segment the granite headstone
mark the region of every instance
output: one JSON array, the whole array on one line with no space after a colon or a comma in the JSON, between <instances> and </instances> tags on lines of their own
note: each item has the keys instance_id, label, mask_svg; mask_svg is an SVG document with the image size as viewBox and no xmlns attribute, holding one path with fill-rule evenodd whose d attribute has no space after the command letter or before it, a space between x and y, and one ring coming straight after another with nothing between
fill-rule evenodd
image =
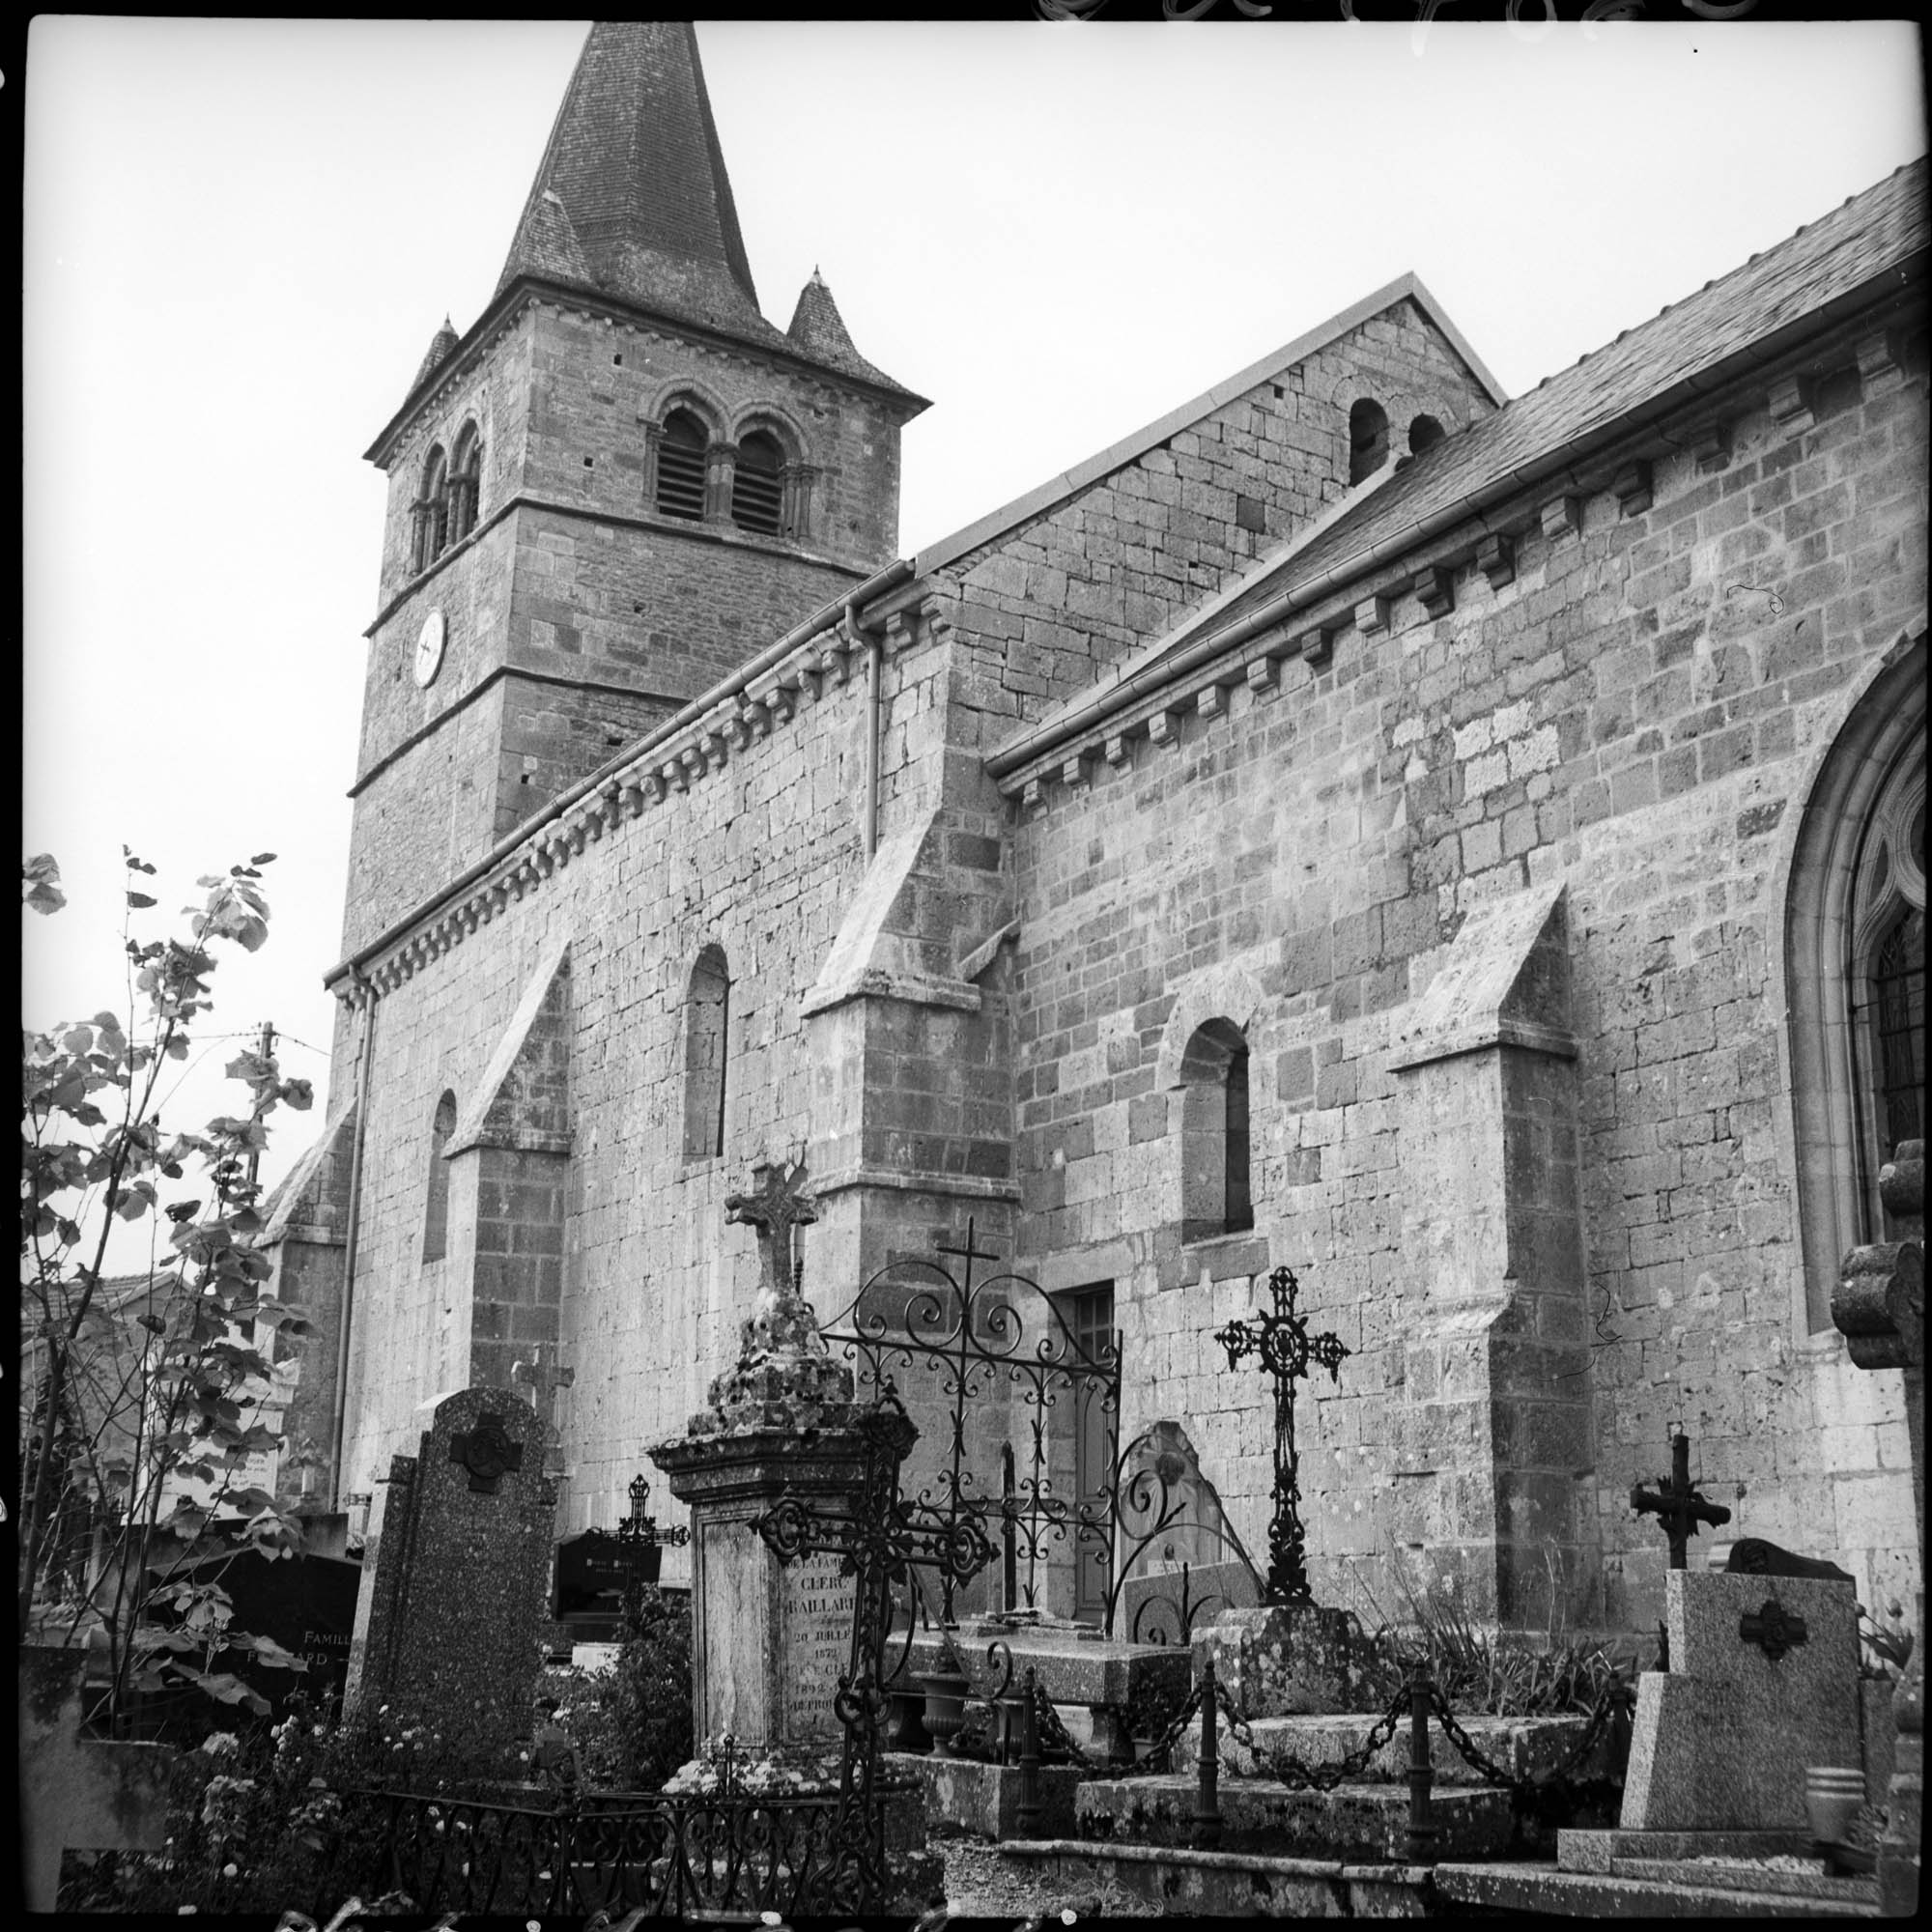
<instances>
[{"instance_id":1,"label":"granite headstone","mask_svg":"<svg viewBox=\"0 0 1932 1932\"><path fill-rule=\"evenodd\" d=\"M1803 1832L1806 1827L1805 1774L1808 1767L1860 1764L1857 1605L1851 1584L1828 1579L1671 1571L1666 1576L1666 1623L1671 1669L1642 1674L1620 1825L1625 1832Z\"/></svg>"},{"instance_id":2,"label":"granite headstone","mask_svg":"<svg viewBox=\"0 0 1932 1932\"><path fill-rule=\"evenodd\" d=\"M509 1390L474 1387L432 1402L416 1457L394 1456L377 1530L370 1537L350 1656L348 1702L365 1708L386 1703L397 1716L429 1722L485 1751L507 1747L527 1733L549 1582L556 1491L543 1471L549 1430L530 1404Z\"/></svg>"}]
</instances>

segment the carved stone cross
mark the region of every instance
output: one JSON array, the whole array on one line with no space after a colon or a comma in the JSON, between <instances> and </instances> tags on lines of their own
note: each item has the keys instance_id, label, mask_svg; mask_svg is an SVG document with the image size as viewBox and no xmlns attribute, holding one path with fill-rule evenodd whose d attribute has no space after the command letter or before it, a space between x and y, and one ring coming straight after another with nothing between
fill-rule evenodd
<instances>
[{"instance_id":1,"label":"carved stone cross","mask_svg":"<svg viewBox=\"0 0 1932 1932\"><path fill-rule=\"evenodd\" d=\"M779 1302L797 1297L802 1292L803 1263L795 1248L793 1229L817 1221L817 1207L806 1188L803 1163L760 1163L753 1169L753 1189L726 1197L726 1220L753 1226L759 1239L762 1266L761 1293Z\"/></svg>"},{"instance_id":2,"label":"carved stone cross","mask_svg":"<svg viewBox=\"0 0 1932 1932\"><path fill-rule=\"evenodd\" d=\"M574 1384L575 1369L558 1366L550 1356L549 1345L536 1344L530 1360L514 1362L511 1373L513 1381L531 1390L530 1400L546 1428L545 1474L558 1477L564 1473L564 1460L561 1447L561 1426L555 1420L555 1393L569 1388Z\"/></svg>"},{"instance_id":3,"label":"carved stone cross","mask_svg":"<svg viewBox=\"0 0 1932 1932\"><path fill-rule=\"evenodd\" d=\"M1631 1507L1638 1514L1656 1514L1669 1543L1668 1568L1686 1570L1689 1537L1697 1533L1701 1525L1720 1526L1730 1520L1730 1510L1709 1502L1690 1482L1689 1466L1690 1438L1681 1433L1671 1437L1672 1470L1669 1481L1660 1481L1653 1490L1637 1485L1631 1490Z\"/></svg>"}]
</instances>

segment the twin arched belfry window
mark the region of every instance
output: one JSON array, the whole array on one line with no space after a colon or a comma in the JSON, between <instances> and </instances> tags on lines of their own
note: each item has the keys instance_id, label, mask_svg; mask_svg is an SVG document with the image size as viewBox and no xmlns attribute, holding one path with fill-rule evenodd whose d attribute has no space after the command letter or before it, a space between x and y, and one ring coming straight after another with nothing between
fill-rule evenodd
<instances>
[{"instance_id":1,"label":"twin arched belfry window","mask_svg":"<svg viewBox=\"0 0 1932 1932\"><path fill-rule=\"evenodd\" d=\"M465 539L475 527L479 515L482 452L481 437L474 423L466 424L450 456L439 442L426 457L418 496L412 507L412 568L420 573L450 546Z\"/></svg>"},{"instance_id":2,"label":"twin arched belfry window","mask_svg":"<svg viewBox=\"0 0 1932 1932\"><path fill-rule=\"evenodd\" d=\"M709 425L694 408L681 404L668 410L651 439L656 456L649 498L658 515L686 522L726 522L751 534L798 539L808 534L811 470L795 459L775 430L760 426L743 431L734 446L715 440Z\"/></svg>"}]
</instances>

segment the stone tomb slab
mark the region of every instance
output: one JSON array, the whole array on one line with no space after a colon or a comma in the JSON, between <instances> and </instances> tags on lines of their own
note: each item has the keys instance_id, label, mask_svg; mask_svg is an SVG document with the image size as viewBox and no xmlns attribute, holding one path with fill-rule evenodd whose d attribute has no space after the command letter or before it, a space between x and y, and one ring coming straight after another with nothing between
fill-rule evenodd
<instances>
[{"instance_id":1,"label":"stone tomb slab","mask_svg":"<svg viewBox=\"0 0 1932 1932\"><path fill-rule=\"evenodd\" d=\"M1860 1765L1857 1610L1853 1585L1838 1580L1671 1572L1666 1577L1666 1620L1672 1671L1642 1674L1620 1825L1628 1832L1806 1832L1804 1789L1807 1767ZM1775 1654L1740 1634L1747 1619L1775 1628L1780 1620L1802 1620L1805 1637Z\"/></svg>"}]
</instances>

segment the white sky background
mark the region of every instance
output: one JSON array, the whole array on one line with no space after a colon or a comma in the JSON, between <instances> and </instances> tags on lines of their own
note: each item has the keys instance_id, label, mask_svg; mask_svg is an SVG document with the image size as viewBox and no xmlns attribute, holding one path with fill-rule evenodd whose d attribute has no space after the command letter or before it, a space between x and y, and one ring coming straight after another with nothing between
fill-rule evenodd
<instances>
[{"instance_id":1,"label":"white sky background","mask_svg":"<svg viewBox=\"0 0 1932 1932\"><path fill-rule=\"evenodd\" d=\"M1900 24L1362 27L1226 18L1192 24L701 24L699 48L763 311L781 327L818 265L863 355L936 405L905 431L900 554L912 555L1412 269L1514 395L1839 204L1924 150L1917 31ZM194 876L269 849L272 937L255 958L223 952L215 1029L241 1034L270 1016L288 1037L283 1069L325 1082L332 1013L320 976L338 956L352 777L386 481L359 455L393 413L444 311L465 332L490 298L585 25L41 18L32 25L27 63L24 850L57 854L71 904L51 922L24 915L25 1019L42 1028L120 1000L121 842L161 867L155 921L195 898ZM206 1056L166 1115L180 1128L242 1102L217 1076L227 1040ZM264 1176L279 1177L320 1122L284 1114Z\"/></svg>"}]
</instances>

